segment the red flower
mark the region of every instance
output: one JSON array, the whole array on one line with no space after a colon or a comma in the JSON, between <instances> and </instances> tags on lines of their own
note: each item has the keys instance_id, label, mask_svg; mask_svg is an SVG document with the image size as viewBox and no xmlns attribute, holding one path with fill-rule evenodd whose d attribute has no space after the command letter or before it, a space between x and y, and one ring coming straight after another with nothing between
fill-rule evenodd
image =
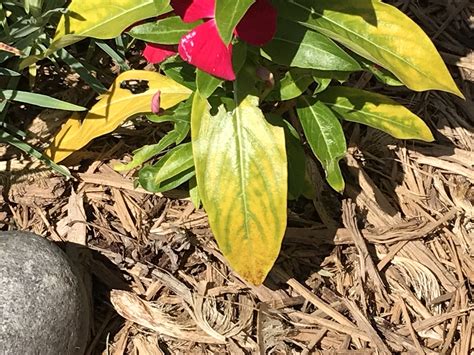
<instances>
[{"instance_id":1,"label":"red flower","mask_svg":"<svg viewBox=\"0 0 474 355\"><path fill-rule=\"evenodd\" d=\"M205 22L201 24L182 37L178 46L178 51L182 59L202 70L218 77L228 80L235 80L235 75L232 65L232 45L225 45L219 34L214 17L215 7L215 0L171 0L171 4L176 13L186 22L193 22L203 18ZM259 46L263 45L272 39L276 30L276 11L268 0L256 0L236 27L235 33L238 37L251 44ZM147 45L144 54L148 61L156 63L160 59L164 60L171 55L169 49L158 45Z\"/></svg>"},{"instance_id":2,"label":"red flower","mask_svg":"<svg viewBox=\"0 0 474 355\"><path fill-rule=\"evenodd\" d=\"M148 62L153 64L160 63L172 55L176 54L176 51L173 46L169 45L164 45L151 43L147 43L145 48L143 52L143 55Z\"/></svg>"}]
</instances>

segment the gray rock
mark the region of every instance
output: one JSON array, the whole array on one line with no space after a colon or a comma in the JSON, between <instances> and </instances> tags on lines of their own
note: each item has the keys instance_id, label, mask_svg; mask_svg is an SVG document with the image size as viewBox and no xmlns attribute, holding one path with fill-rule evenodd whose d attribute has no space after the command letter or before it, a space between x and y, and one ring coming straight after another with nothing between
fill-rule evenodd
<instances>
[{"instance_id":1,"label":"gray rock","mask_svg":"<svg viewBox=\"0 0 474 355\"><path fill-rule=\"evenodd\" d=\"M4 355L34 354L57 355L83 354L87 343L89 330L89 313L87 296L80 276L63 251L56 245L34 234L25 232L0 232L0 354Z\"/></svg>"}]
</instances>

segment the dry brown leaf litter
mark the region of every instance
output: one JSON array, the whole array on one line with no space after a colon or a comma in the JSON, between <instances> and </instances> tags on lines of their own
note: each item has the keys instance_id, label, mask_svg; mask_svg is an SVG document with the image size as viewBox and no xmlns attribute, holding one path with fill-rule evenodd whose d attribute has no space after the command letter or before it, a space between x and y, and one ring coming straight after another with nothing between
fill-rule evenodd
<instances>
[{"instance_id":1,"label":"dry brown leaf litter","mask_svg":"<svg viewBox=\"0 0 474 355\"><path fill-rule=\"evenodd\" d=\"M425 27L459 80L466 102L439 92L413 93L401 88L383 88L368 76L362 76L356 86L373 90L382 90L425 118L435 132L437 142L429 144L395 140L380 132L355 125L347 125L349 151L344 164L347 187L342 198L326 187L318 163L309 161L309 174L317 192L314 200L303 200L290 204L289 225L279 260L264 285L256 287L247 283L231 271L217 248L202 210L195 210L184 192L173 191L165 195L149 193L134 186L132 173L120 174L114 171L115 158L120 158L145 136L159 135L155 127L141 126L121 129L114 137L101 139L75 159L87 159L72 169L77 181L66 181L36 165L4 153L1 172L3 201L0 213L2 228L30 230L57 241L86 245L92 253L76 247L68 250L93 276L95 322L92 330L89 353L120 354L205 354L228 353L312 354L439 353L468 354L474 351L473 323L474 319L474 169L474 108L472 99L473 57L467 50L473 42L472 4L468 1L406 1L392 1Z\"/></svg>"}]
</instances>

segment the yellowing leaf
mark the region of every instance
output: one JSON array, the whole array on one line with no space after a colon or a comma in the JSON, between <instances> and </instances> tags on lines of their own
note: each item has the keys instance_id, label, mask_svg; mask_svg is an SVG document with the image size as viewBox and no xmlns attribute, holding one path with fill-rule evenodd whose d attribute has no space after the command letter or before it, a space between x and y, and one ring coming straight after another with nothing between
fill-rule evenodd
<instances>
[{"instance_id":1,"label":"yellowing leaf","mask_svg":"<svg viewBox=\"0 0 474 355\"><path fill-rule=\"evenodd\" d=\"M433 136L430 130L423 120L399 103L383 95L348 87L330 87L323 92L318 94L317 98L346 120L367 125L385 132L399 139L417 139L430 142L434 140Z\"/></svg>"},{"instance_id":2,"label":"yellowing leaf","mask_svg":"<svg viewBox=\"0 0 474 355\"><path fill-rule=\"evenodd\" d=\"M415 91L434 90L442 90L463 97L432 42L419 26L406 15L395 7L384 3L379 0L346 0L342 1L326 0L275 0L280 15L307 27L318 31L343 44L351 50L385 68L397 76L406 86Z\"/></svg>"},{"instance_id":3,"label":"yellowing leaf","mask_svg":"<svg viewBox=\"0 0 474 355\"><path fill-rule=\"evenodd\" d=\"M151 112L151 105L152 97L157 91L161 91L160 102L161 108L166 109L170 108L189 97L191 93L189 89L162 75L155 72L136 70L130 70L118 76L107 93L101 96L99 101L93 106L81 123L76 116L71 117L63 126L45 153L56 162L62 161L75 151L83 147L95 138L113 131L131 116L141 113ZM148 90L142 93L133 94L130 90L121 88L120 83L126 80L144 80L148 82Z\"/></svg>"},{"instance_id":4,"label":"yellowing leaf","mask_svg":"<svg viewBox=\"0 0 474 355\"><path fill-rule=\"evenodd\" d=\"M102 39L114 38L124 31L129 26L143 19L157 16L169 10L169 1L143 0L72 0L68 8L68 12L62 16L59 23L51 46L48 50L46 56L60 48L67 46L80 40L86 37L90 37Z\"/></svg>"},{"instance_id":5,"label":"yellowing leaf","mask_svg":"<svg viewBox=\"0 0 474 355\"><path fill-rule=\"evenodd\" d=\"M284 128L270 125L258 107L258 97L247 96L233 112L228 112L221 106L215 116L211 116L209 103L197 92L194 97L191 122L193 153L199 192L204 208L208 214L211 227L220 248L234 270L247 280L257 285L262 283L273 265L279 253L286 225L287 191L287 164L285 148Z\"/></svg>"}]
</instances>

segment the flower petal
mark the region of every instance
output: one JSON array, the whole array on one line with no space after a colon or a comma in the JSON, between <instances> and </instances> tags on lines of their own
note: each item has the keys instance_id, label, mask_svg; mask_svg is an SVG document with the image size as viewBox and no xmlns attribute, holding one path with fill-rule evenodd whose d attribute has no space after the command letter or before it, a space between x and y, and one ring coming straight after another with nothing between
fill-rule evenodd
<instances>
[{"instance_id":1,"label":"flower petal","mask_svg":"<svg viewBox=\"0 0 474 355\"><path fill-rule=\"evenodd\" d=\"M232 45L226 46L220 37L214 20L209 20L195 28L186 35L182 37L178 47L179 54L185 61L210 74L228 80L235 80L235 76L232 65Z\"/></svg>"},{"instance_id":2,"label":"flower petal","mask_svg":"<svg viewBox=\"0 0 474 355\"><path fill-rule=\"evenodd\" d=\"M172 55L176 54L175 46L148 43L143 51L143 55L148 62L153 64L160 63Z\"/></svg>"},{"instance_id":3,"label":"flower petal","mask_svg":"<svg viewBox=\"0 0 474 355\"><path fill-rule=\"evenodd\" d=\"M277 21L277 12L268 0L257 0L249 9L237 26L235 31L238 37L253 45L262 46L271 40L275 34Z\"/></svg>"},{"instance_id":4,"label":"flower petal","mask_svg":"<svg viewBox=\"0 0 474 355\"><path fill-rule=\"evenodd\" d=\"M200 19L210 18L214 18L215 14L215 0L171 0L171 5L175 11L176 14L182 18L184 22L194 22Z\"/></svg>"},{"instance_id":5,"label":"flower petal","mask_svg":"<svg viewBox=\"0 0 474 355\"><path fill-rule=\"evenodd\" d=\"M151 112L155 114L159 114L160 110L161 96L161 91L159 90L153 95L151 103Z\"/></svg>"}]
</instances>

